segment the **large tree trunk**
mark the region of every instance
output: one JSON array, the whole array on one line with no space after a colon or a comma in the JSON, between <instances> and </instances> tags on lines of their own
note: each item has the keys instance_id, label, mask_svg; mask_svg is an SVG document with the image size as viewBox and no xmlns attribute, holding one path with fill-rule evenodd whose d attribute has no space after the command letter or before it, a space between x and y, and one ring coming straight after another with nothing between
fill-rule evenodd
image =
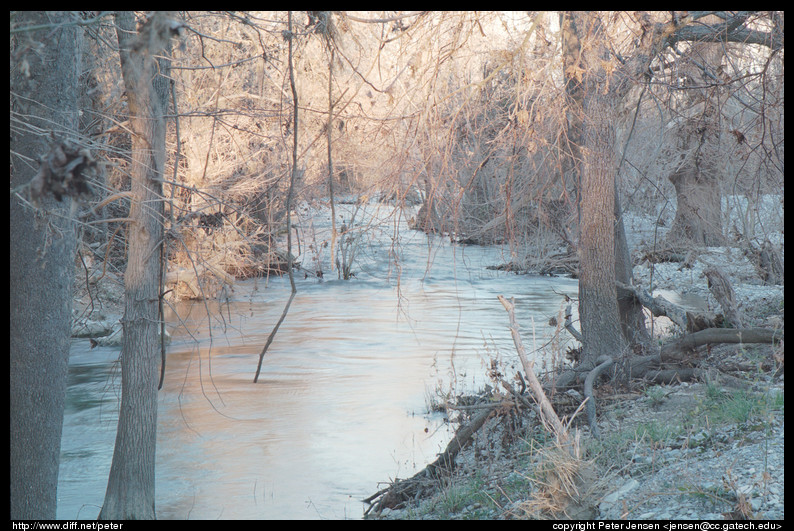
<instances>
[{"instance_id":1,"label":"large tree trunk","mask_svg":"<svg viewBox=\"0 0 794 531\"><path fill-rule=\"evenodd\" d=\"M124 332L122 347L122 396L116 440L106 494L99 519L155 519L155 464L159 351L157 344L160 246L163 235L162 173L165 161L165 125L163 115L167 103L166 90L156 91L152 81L159 75L167 75L167 64L161 63L159 70L153 56L161 52L168 40L169 35L164 14L156 13L143 25L139 34L134 33L134 15L130 12L119 12L116 18L122 73L128 101L132 139L130 222L128 232L128 260L125 275L125 309L123 321Z\"/></svg>"},{"instance_id":2,"label":"large tree trunk","mask_svg":"<svg viewBox=\"0 0 794 531\"><path fill-rule=\"evenodd\" d=\"M615 171L614 93L608 89L608 77L602 65L608 56L599 19L593 14L576 15L580 41L586 34L591 42L582 45L585 73L583 136L584 145L581 178L581 211L579 249L580 267L579 292L580 315L583 343L582 364L593 367L601 356L615 358L621 354L625 344L621 330L615 282Z\"/></svg>"},{"instance_id":3,"label":"large tree trunk","mask_svg":"<svg viewBox=\"0 0 794 531\"><path fill-rule=\"evenodd\" d=\"M723 244L720 181L719 175L721 166L719 149L720 127L720 86L715 77L723 55L723 43L696 43L692 44L686 58L682 60L678 71L680 83L684 86L681 92L682 120L676 131L678 166L668 178L675 187L677 200L676 214L666 242L673 248L690 245L703 246L714 246ZM710 23L719 21L716 17L706 17L701 22Z\"/></svg>"},{"instance_id":4,"label":"large tree trunk","mask_svg":"<svg viewBox=\"0 0 794 531\"><path fill-rule=\"evenodd\" d=\"M563 165L566 180L576 184L580 224L584 218L581 209L583 148L585 147L584 128L584 111L585 89L584 80L572 74L580 69L582 38L580 34L589 22L586 17L565 13L560 16L563 39L563 64L566 83L567 133L564 138ZM631 283L632 268L617 190L617 182L613 177L614 195L613 215L614 219L614 269L616 277L620 282ZM627 342L646 341L647 335L641 305L637 304L635 299L620 298L618 301L622 332ZM580 242L584 241L580 233Z\"/></svg>"},{"instance_id":5,"label":"large tree trunk","mask_svg":"<svg viewBox=\"0 0 794 531\"><path fill-rule=\"evenodd\" d=\"M674 249L691 245L702 246L717 246L723 243L721 215L721 197L718 180L714 169L715 165L703 162L699 165L686 163L682 168L668 177L675 187L677 200L676 214L667 239L667 244ZM692 123L681 128L680 134L684 148L693 141Z\"/></svg>"},{"instance_id":6,"label":"large tree trunk","mask_svg":"<svg viewBox=\"0 0 794 531\"><path fill-rule=\"evenodd\" d=\"M50 197L40 197L39 212L34 212L12 192L10 200L10 514L12 519L54 519L56 515L56 495L70 338L75 246L74 228L70 216L71 198L60 202ZM82 30L71 23L71 16L63 12L17 12L13 23L20 27L45 25L43 29L14 34L11 44L11 112L12 116L11 155L11 188L24 195L24 188L37 173L39 157L46 156L50 150L47 132L52 131L59 137L72 136L78 129L78 84Z\"/></svg>"}]
</instances>

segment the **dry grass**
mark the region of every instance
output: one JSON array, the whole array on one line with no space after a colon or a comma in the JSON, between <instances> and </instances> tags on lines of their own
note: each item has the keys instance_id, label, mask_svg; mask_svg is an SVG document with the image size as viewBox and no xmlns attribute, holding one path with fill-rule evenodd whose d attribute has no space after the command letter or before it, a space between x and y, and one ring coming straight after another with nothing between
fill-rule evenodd
<instances>
[{"instance_id":1,"label":"dry grass","mask_svg":"<svg viewBox=\"0 0 794 531\"><path fill-rule=\"evenodd\" d=\"M534 487L528 499L518 504L511 513L512 517L526 519L556 519L562 517L575 518L588 516L581 514L582 508L580 504L591 490L594 482L594 464L590 461L583 459L580 453L578 434L571 446L562 446L558 444L540 449L537 454L537 458L528 479L533 483Z\"/></svg>"}]
</instances>

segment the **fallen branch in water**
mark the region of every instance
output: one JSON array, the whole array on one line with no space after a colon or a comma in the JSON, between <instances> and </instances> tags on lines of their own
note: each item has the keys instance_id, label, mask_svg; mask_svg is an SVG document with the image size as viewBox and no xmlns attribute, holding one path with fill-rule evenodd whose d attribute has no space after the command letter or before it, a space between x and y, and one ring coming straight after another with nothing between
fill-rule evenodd
<instances>
[{"instance_id":1,"label":"fallen branch in water","mask_svg":"<svg viewBox=\"0 0 794 531\"><path fill-rule=\"evenodd\" d=\"M410 501L421 497L424 492L434 490L437 486L440 475L453 469L456 456L478 430L483 426L494 410L504 405L500 402L491 404L489 408L479 411L469 422L458 429L454 437L437 459L409 479L396 480L389 486L362 500L370 505L365 512L365 516L372 511L379 515L386 508L393 509L401 507Z\"/></svg>"},{"instance_id":2,"label":"fallen branch in water","mask_svg":"<svg viewBox=\"0 0 794 531\"><path fill-rule=\"evenodd\" d=\"M530 402L502 379L501 384L515 398L517 402L507 402L503 400L486 404L470 406L458 406L453 409L479 409L469 422L458 429L454 437L437 459L409 479L397 480L362 501L369 504L364 514L365 516L372 512L379 515L385 508L394 509L402 507L407 503L429 493L435 492L440 477L454 468L456 456L469 442L477 431L482 427L495 411L506 406L534 408ZM519 334L514 312L514 302L509 301L500 295L499 299L508 312L510 319L510 327L514 342L536 402L539 406L540 417L545 427L556 436L556 446L564 450L574 458L579 459L578 444L578 433L572 440L566 427L560 420L552 405L547 398L528 358Z\"/></svg>"},{"instance_id":3,"label":"fallen branch in water","mask_svg":"<svg viewBox=\"0 0 794 531\"><path fill-rule=\"evenodd\" d=\"M446 409L450 410L465 411L472 411L486 409L493 409L497 407L508 407L516 405L513 401L504 400L504 401L470 405L445 405Z\"/></svg>"}]
</instances>

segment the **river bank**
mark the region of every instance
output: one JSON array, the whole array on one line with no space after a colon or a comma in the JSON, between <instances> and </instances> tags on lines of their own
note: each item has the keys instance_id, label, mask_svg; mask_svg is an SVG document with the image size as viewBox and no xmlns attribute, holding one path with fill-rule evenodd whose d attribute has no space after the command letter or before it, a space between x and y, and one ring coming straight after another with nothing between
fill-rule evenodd
<instances>
[{"instance_id":1,"label":"river bank","mask_svg":"<svg viewBox=\"0 0 794 531\"><path fill-rule=\"evenodd\" d=\"M573 420L572 429L579 430L579 459L574 459L558 449L534 413L519 404L499 408L458 455L454 471L425 491L426 495L405 505L368 514L369 518L402 519L662 519L782 519L784 515L784 406L783 343L776 345L720 345L701 347L692 356L693 365L733 367L727 377L714 376L703 381L660 386L634 382L627 388L596 388L602 439L592 438L581 413ZM694 310L721 311L708 286L703 270L716 266L730 279L746 326L782 329L784 321L784 293L782 285L764 285L751 261L734 247L700 249L688 267L676 262L653 263L642 259L634 267L635 284ZM650 216L627 215L626 223L636 258L648 248L648 242L665 235ZM479 395L479 404L513 400L494 385ZM654 332L662 341L675 329L665 317L654 320ZM453 402L448 409L451 418L464 425L472 414ZM782 247L782 231L768 236ZM570 417L575 407L557 413Z\"/></svg>"},{"instance_id":2,"label":"river bank","mask_svg":"<svg viewBox=\"0 0 794 531\"><path fill-rule=\"evenodd\" d=\"M644 387L617 394L597 393L602 407L598 417L605 435L599 441L589 437L588 429L577 419L572 425L580 430L581 460L570 459L554 445L551 438L532 414L510 410L497 412L458 455L455 471L436 486L431 496L369 517L392 519L673 519L778 519L784 517L784 388L781 380L760 374L743 389L716 382ZM763 349L725 349L717 355L760 361L769 355Z\"/></svg>"}]
</instances>

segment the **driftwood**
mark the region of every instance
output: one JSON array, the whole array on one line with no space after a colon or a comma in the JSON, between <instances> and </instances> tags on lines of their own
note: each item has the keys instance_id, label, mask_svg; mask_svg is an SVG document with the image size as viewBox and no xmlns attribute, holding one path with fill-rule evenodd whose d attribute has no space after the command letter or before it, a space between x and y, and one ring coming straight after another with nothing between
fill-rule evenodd
<instances>
[{"instance_id":1,"label":"driftwood","mask_svg":"<svg viewBox=\"0 0 794 531\"><path fill-rule=\"evenodd\" d=\"M529 258L521 264L513 261L496 265L486 266L486 269L493 270L513 272L532 272L541 275L578 275L578 257L573 253L563 252L539 258ZM458 244L473 240L471 237L464 240L458 240Z\"/></svg>"},{"instance_id":2,"label":"driftwood","mask_svg":"<svg viewBox=\"0 0 794 531\"><path fill-rule=\"evenodd\" d=\"M533 394L539 406L544 419L551 427L561 447L568 445L569 439L567 430L563 425L545 394L543 388L534 371L532 363L528 360L518 329L518 325L515 318L514 311L514 301L509 301L504 297L499 294L498 298L507 311L509 316L511 333L515 346L523 367Z\"/></svg>"},{"instance_id":3,"label":"driftwood","mask_svg":"<svg viewBox=\"0 0 794 531\"><path fill-rule=\"evenodd\" d=\"M628 285L617 281L618 297L629 295L634 297L656 317L666 316L683 330L689 332L693 332L707 328L717 327L723 324L720 317L707 312L696 313L687 310L669 301L660 295L653 297L648 291L636 286Z\"/></svg>"},{"instance_id":4,"label":"driftwood","mask_svg":"<svg viewBox=\"0 0 794 531\"><path fill-rule=\"evenodd\" d=\"M756 249L751 243L744 253L753 264L760 278L764 281L764 285L783 285L784 275L784 268L782 260L779 254L769 240L765 240L760 249Z\"/></svg>"},{"instance_id":5,"label":"driftwood","mask_svg":"<svg viewBox=\"0 0 794 531\"><path fill-rule=\"evenodd\" d=\"M712 266L704 270L704 275L706 276L709 288L717 301L721 306L725 316L733 327L738 328L742 328L743 319L739 311L734 290L726 276L717 268Z\"/></svg>"}]
</instances>

